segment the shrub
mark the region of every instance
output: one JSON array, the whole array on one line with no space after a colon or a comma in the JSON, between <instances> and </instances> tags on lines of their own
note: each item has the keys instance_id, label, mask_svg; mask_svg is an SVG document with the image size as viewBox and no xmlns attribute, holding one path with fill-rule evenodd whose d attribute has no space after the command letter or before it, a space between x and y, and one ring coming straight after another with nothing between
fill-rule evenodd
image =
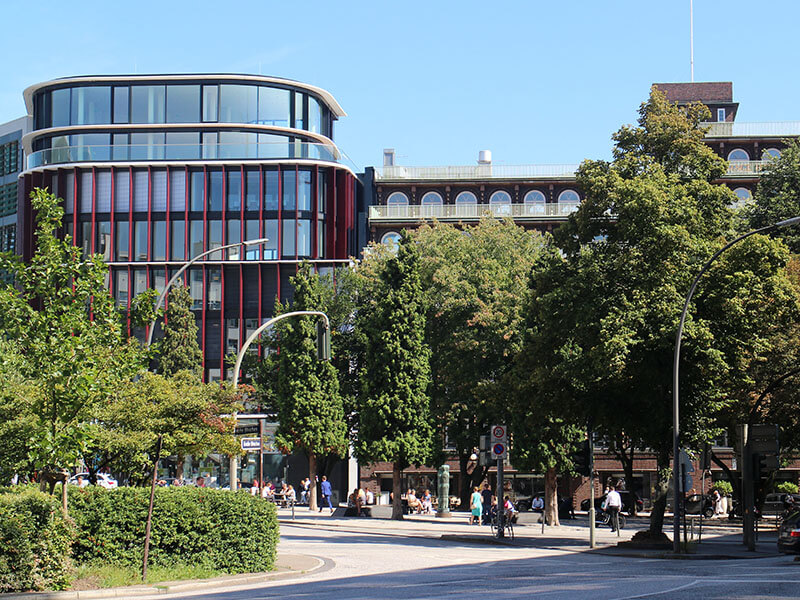
<instances>
[{"instance_id":1,"label":"shrub","mask_svg":"<svg viewBox=\"0 0 800 600\"><path fill-rule=\"evenodd\" d=\"M58 500L34 490L29 489L21 492L0 494L0 592L8 592L67 588L72 570L70 551L74 533L73 523L63 516Z\"/></svg>"},{"instance_id":2,"label":"shrub","mask_svg":"<svg viewBox=\"0 0 800 600\"><path fill-rule=\"evenodd\" d=\"M721 480L714 482L713 487L719 491L721 495L726 496L730 496L733 491L732 485L729 481Z\"/></svg>"},{"instance_id":3,"label":"shrub","mask_svg":"<svg viewBox=\"0 0 800 600\"><path fill-rule=\"evenodd\" d=\"M273 569L278 539L278 525L274 505L245 493L187 487L187 488L156 488L150 548L150 562L155 565L166 565L177 561L189 564L203 564L213 569L233 573L267 571ZM99 561L119 565L141 565L149 494L149 488L122 488L111 490L93 487L84 489L70 488L70 514L75 520L78 532L73 551L74 558L81 562Z\"/></svg>"},{"instance_id":4,"label":"shrub","mask_svg":"<svg viewBox=\"0 0 800 600\"><path fill-rule=\"evenodd\" d=\"M780 482L776 487L777 491L783 493L794 494L798 494L798 485L791 482Z\"/></svg>"}]
</instances>

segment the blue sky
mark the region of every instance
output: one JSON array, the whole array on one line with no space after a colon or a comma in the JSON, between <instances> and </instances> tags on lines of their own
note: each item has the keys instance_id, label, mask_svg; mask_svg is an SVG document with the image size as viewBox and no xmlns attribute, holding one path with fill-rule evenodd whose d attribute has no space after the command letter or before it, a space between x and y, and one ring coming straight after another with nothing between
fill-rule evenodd
<instances>
[{"instance_id":1,"label":"blue sky","mask_svg":"<svg viewBox=\"0 0 800 600\"><path fill-rule=\"evenodd\" d=\"M622 124L633 122L652 82L689 81L689 0L524 1L328 2L312 0L288 2L182 2L173 0L125 2L60 2L8 3L2 7L4 59L0 65L0 123L25 114L21 92L27 85L52 78L80 74L220 72L260 73L304 81L330 90L349 115L336 124L336 142L358 167L381 164L383 148L395 148L399 165L473 165L480 149L492 150L495 164L560 164L610 156L610 134ZM734 99L741 103L737 121L799 121L796 36L800 5L796 0L773 0L758 5L738 0L695 0L695 81L734 81Z\"/></svg>"}]
</instances>

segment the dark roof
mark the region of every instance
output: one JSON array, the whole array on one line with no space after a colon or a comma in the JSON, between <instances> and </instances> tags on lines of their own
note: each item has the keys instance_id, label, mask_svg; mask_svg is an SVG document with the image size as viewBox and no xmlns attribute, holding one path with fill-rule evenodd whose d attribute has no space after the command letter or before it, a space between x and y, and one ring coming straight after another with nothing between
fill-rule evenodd
<instances>
[{"instance_id":1,"label":"dark roof","mask_svg":"<svg viewBox=\"0 0 800 600\"><path fill-rule=\"evenodd\" d=\"M691 83L654 83L653 85L666 94L667 100L674 103L684 104L691 102L701 102L706 104L723 103L733 103L732 82L693 82Z\"/></svg>"}]
</instances>

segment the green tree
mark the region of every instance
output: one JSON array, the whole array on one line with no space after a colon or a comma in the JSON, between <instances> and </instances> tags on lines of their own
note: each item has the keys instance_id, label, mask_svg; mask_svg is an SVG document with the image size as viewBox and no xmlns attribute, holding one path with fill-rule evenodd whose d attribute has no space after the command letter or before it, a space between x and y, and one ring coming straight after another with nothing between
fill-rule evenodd
<instances>
[{"instance_id":1,"label":"green tree","mask_svg":"<svg viewBox=\"0 0 800 600\"><path fill-rule=\"evenodd\" d=\"M198 341L198 329L195 318L191 310L192 300L188 290L182 286L172 287L169 293L167 307L165 312L164 337L160 344L159 372L169 376L181 371L188 370L200 375L202 365L202 354Z\"/></svg>"},{"instance_id":2,"label":"green tree","mask_svg":"<svg viewBox=\"0 0 800 600\"><path fill-rule=\"evenodd\" d=\"M476 449L481 435L487 435L492 424L510 423L509 396L503 380L514 364L513 359L522 349L525 298L528 294L528 276L543 248L543 237L516 225L511 221L485 217L475 226L458 227L441 223L422 227L412 235L421 252L421 276L427 312L426 340L431 349L432 409L440 449L445 440L454 447L459 461L461 507L468 507L472 489L485 479L489 467L476 466L469 472L470 457Z\"/></svg>"},{"instance_id":3,"label":"green tree","mask_svg":"<svg viewBox=\"0 0 800 600\"><path fill-rule=\"evenodd\" d=\"M367 265L361 273L366 277L378 276L365 285L360 303L357 323L365 338L365 361L361 371L362 392L359 401L359 420L355 446L358 457L366 461L387 461L393 464L393 519L402 519L401 488L401 472L408 464L423 464L431 457L433 429L430 420L430 402L428 391L430 384L430 352L425 342L425 313L420 277L420 250L408 234L404 233L397 247L397 255L375 254L366 260ZM370 264L373 259L380 264Z\"/></svg>"},{"instance_id":4,"label":"green tree","mask_svg":"<svg viewBox=\"0 0 800 600\"><path fill-rule=\"evenodd\" d=\"M143 371L146 356L137 341L128 339L123 333L118 312L105 284L107 267L99 254L84 260L68 235L63 241L55 234L61 225L64 212L55 196L38 188L30 194L36 219L36 250L30 262L25 264L18 256L7 254L0 255L0 268L14 275L16 287L0 288L0 331L13 345L21 357L20 375L30 381L35 381L39 392L31 399L35 426L30 445L31 463L46 476L74 465L84 448L87 440L86 425L94 407L108 400L119 386ZM66 492L63 499L66 512Z\"/></svg>"},{"instance_id":5,"label":"green tree","mask_svg":"<svg viewBox=\"0 0 800 600\"><path fill-rule=\"evenodd\" d=\"M345 456L347 449L347 428L336 368L332 363L318 360L316 343L318 317L291 317L277 323L271 338L271 346L278 350L263 361L257 380L261 388L271 391L270 395L277 412L279 425L276 434L276 442L283 452L288 454L296 450L303 450L308 458L309 479L316 481L318 457L328 455ZM291 281L294 288L294 301L276 305L276 316L291 311L309 310L325 312L333 297L332 288L313 273L308 263L303 263ZM316 486L311 486L310 510L317 510Z\"/></svg>"},{"instance_id":6,"label":"green tree","mask_svg":"<svg viewBox=\"0 0 800 600\"><path fill-rule=\"evenodd\" d=\"M32 408L37 403L40 390L36 383L23 377L21 373L23 361L13 344L4 340L0 340L0 402L0 446L3 450L0 454L0 482L6 485L15 474L31 474L35 468L30 462L28 454L28 442L34 435L37 421Z\"/></svg>"},{"instance_id":7,"label":"green tree","mask_svg":"<svg viewBox=\"0 0 800 600\"><path fill-rule=\"evenodd\" d=\"M585 161L576 176L586 196L579 210L553 235L560 254L549 257L545 268L534 271L531 349L541 359L540 386L561 400L563 409L578 418L592 418L601 431L612 437L622 434L636 446L653 448L658 460L658 479L651 518L651 534L662 533L671 451L672 362L674 338L685 295L700 266L732 233L734 195L727 187L712 183L724 173L727 164L702 142L707 109L699 104L678 110L655 88L640 110L639 127L622 127L615 135L614 162ZM681 410L682 444L693 447L718 432L716 417L732 401L730 391L733 372L758 349L759 344L776 324L775 314L759 303L774 299L754 297L745 302L751 282L780 278L784 268L779 243L755 236L730 253L704 278L689 311L682 349L681 380ZM726 292L715 293L723 280ZM779 313L788 309L783 297Z\"/></svg>"}]
</instances>

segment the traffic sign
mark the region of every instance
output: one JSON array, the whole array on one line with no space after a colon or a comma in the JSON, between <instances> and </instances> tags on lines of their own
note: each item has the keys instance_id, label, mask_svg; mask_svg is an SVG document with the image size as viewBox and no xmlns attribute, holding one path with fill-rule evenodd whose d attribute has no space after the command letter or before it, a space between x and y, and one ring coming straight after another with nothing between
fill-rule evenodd
<instances>
[{"instance_id":1,"label":"traffic sign","mask_svg":"<svg viewBox=\"0 0 800 600\"><path fill-rule=\"evenodd\" d=\"M506 458L507 449L506 444L501 442L497 442L492 445L492 458L497 460Z\"/></svg>"},{"instance_id":2,"label":"traffic sign","mask_svg":"<svg viewBox=\"0 0 800 600\"><path fill-rule=\"evenodd\" d=\"M261 448L261 438L241 438L241 446L242 450L248 451L259 451Z\"/></svg>"},{"instance_id":3,"label":"traffic sign","mask_svg":"<svg viewBox=\"0 0 800 600\"><path fill-rule=\"evenodd\" d=\"M493 425L490 432L491 434L491 443L494 444L499 442L504 444L507 443L507 430L505 425Z\"/></svg>"}]
</instances>

